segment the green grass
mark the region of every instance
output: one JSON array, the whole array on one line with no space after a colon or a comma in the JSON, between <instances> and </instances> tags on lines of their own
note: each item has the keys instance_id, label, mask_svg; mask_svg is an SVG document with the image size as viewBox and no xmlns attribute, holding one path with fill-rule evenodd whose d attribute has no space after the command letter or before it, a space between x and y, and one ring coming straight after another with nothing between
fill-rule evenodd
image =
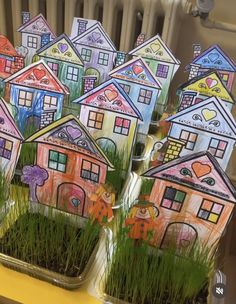
<instances>
[{"instance_id":1,"label":"green grass","mask_svg":"<svg viewBox=\"0 0 236 304\"><path fill-rule=\"evenodd\" d=\"M155 181L155 180L156 179L152 178L141 177L142 181L142 183L140 193L142 195L150 195L153 185Z\"/></svg>"},{"instance_id":2,"label":"green grass","mask_svg":"<svg viewBox=\"0 0 236 304\"><path fill-rule=\"evenodd\" d=\"M0 169L0 208L2 208L5 204L8 199L9 195L9 191L10 187L9 183L6 179L4 174Z\"/></svg>"}]
</instances>

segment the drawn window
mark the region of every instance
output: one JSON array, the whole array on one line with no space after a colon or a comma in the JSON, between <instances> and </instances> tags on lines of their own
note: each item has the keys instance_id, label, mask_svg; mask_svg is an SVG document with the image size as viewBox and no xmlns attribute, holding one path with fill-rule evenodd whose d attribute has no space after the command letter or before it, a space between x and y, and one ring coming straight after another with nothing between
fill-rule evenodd
<instances>
[{"instance_id":1,"label":"drawn window","mask_svg":"<svg viewBox=\"0 0 236 304\"><path fill-rule=\"evenodd\" d=\"M164 208L172 210L178 212L180 212L184 202L186 195L186 193L172 187L166 187L161 203L161 206Z\"/></svg>"},{"instance_id":2,"label":"drawn window","mask_svg":"<svg viewBox=\"0 0 236 304\"><path fill-rule=\"evenodd\" d=\"M58 101L57 97L53 96L51 96L45 95L44 98L44 108L55 107L57 107L57 101Z\"/></svg>"},{"instance_id":3,"label":"drawn window","mask_svg":"<svg viewBox=\"0 0 236 304\"><path fill-rule=\"evenodd\" d=\"M28 92L23 90L19 90L19 93L18 104L22 106L31 107L32 105L33 94L32 92Z\"/></svg>"},{"instance_id":4,"label":"drawn window","mask_svg":"<svg viewBox=\"0 0 236 304\"><path fill-rule=\"evenodd\" d=\"M13 142L1 137L0 138L0 157L2 157L6 159L10 160L13 146Z\"/></svg>"},{"instance_id":5,"label":"drawn window","mask_svg":"<svg viewBox=\"0 0 236 304\"><path fill-rule=\"evenodd\" d=\"M130 120L119 117L116 117L115 121L114 128L113 132L116 133L121 134L127 136L128 136L129 132L130 126L131 121Z\"/></svg>"},{"instance_id":6,"label":"drawn window","mask_svg":"<svg viewBox=\"0 0 236 304\"><path fill-rule=\"evenodd\" d=\"M97 183L99 182L99 180L100 166L96 164L86 160L83 160L82 162L81 177L85 179L90 180Z\"/></svg>"},{"instance_id":7,"label":"drawn window","mask_svg":"<svg viewBox=\"0 0 236 304\"><path fill-rule=\"evenodd\" d=\"M47 63L49 67L53 72L57 77L58 75L58 66L60 66L56 63L52 62L49 62Z\"/></svg>"},{"instance_id":8,"label":"drawn window","mask_svg":"<svg viewBox=\"0 0 236 304\"><path fill-rule=\"evenodd\" d=\"M27 45L28 47L36 49L37 47L38 39L37 37L29 36L27 38Z\"/></svg>"},{"instance_id":9,"label":"drawn window","mask_svg":"<svg viewBox=\"0 0 236 304\"><path fill-rule=\"evenodd\" d=\"M97 129L102 129L103 122L104 116L104 114L102 113L91 111L90 110L89 114L87 126L90 127Z\"/></svg>"},{"instance_id":10,"label":"drawn window","mask_svg":"<svg viewBox=\"0 0 236 304\"><path fill-rule=\"evenodd\" d=\"M12 63L14 62L10 60L6 60L5 71L6 73L10 73L12 68Z\"/></svg>"},{"instance_id":11,"label":"drawn window","mask_svg":"<svg viewBox=\"0 0 236 304\"><path fill-rule=\"evenodd\" d=\"M119 85L121 86L126 93L128 96L130 92L130 85L125 84L121 83Z\"/></svg>"},{"instance_id":12,"label":"drawn window","mask_svg":"<svg viewBox=\"0 0 236 304\"><path fill-rule=\"evenodd\" d=\"M167 78L169 69L169 66L167 65L162 64L158 64L157 69L156 76L159 77L163 78Z\"/></svg>"},{"instance_id":13,"label":"drawn window","mask_svg":"<svg viewBox=\"0 0 236 304\"><path fill-rule=\"evenodd\" d=\"M52 150L50 150L49 153L49 158L48 167L51 169L61 172L66 172L67 156L68 155Z\"/></svg>"},{"instance_id":14,"label":"drawn window","mask_svg":"<svg viewBox=\"0 0 236 304\"><path fill-rule=\"evenodd\" d=\"M98 58L98 64L104 65L107 66L108 64L109 58L109 54L101 52L100 51Z\"/></svg>"},{"instance_id":15,"label":"drawn window","mask_svg":"<svg viewBox=\"0 0 236 304\"><path fill-rule=\"evenodd\" d=\"M92 51L90 49L82 48L81 52L81 56L84 61L89 62L90 62L91 58Z\"/></svg>"},{"instance_id":16,"label":"drawn window","mask_svg":"<svg viewBox=\"0 0 236 304\"><path fill-rule=\"evenodd\" d=\"M197 133L187 132L189 131L182 130L180 135L180 139L186 142L185 149L192 150L194 149L197 138Z\"/></svg>"},{"instance_id":17,"label":"drawn window","mask_svg":"<svg viewBox=\"0 0 236 304\"><path fill-rule=\"evenodd\" d=\"M224 206L221 204L217 203L204 199L203 200L203 201L197 215L197 217L205 220L216 224L218 221L223 210Z\"/></svg>"},{"instance_id":18,"label":"drawn window","mask_svg":"<svg viewBox=\"0 0 236 304\"><path fill-rule=\"evenodd\" d=\"M138 102L146 104L150 104L152 97L152 91L150 90L140 89L138 98Z\"/></svg>"},{"instance_id":19,"label":"drawn window","mask_svg":"<svg viewBox=\"0 0 236 304\"><path fill-rule=\"evenodd\" d=\"M226 141L220 140L213 138L211 138L208 149L209 152L214 156L222 159L226 150L227 146L228 143Z\"/></svg>"},{"instance_id":20,"label":"drawn window","mask_svg":"<svg viewBox=\"0 0 236 304\"><path fill-rule=\"evenodd\" d=\"M220 73L219 74L224 83L227 84L228 83L229 75L230 74Z\"/></svg>"},{"instance_id":21,"label":"drawn window","mask_svg":"<svg viewBox=\"0 0 236 304\"><path fill-rule=\"evenodd\" d=\"M76 81L74 82L78 81L79 71L79 69L75 67L69 66L67 69L67 79L69 80Z\"/></svg>"}]
</instances>

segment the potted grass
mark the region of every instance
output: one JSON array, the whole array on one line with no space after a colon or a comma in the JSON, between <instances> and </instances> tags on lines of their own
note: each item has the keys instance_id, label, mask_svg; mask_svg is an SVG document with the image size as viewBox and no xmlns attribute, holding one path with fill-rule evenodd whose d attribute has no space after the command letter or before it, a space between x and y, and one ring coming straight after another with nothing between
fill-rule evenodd
<instances>
[{"instance_id":1,"label":"potted grass","mask_svg":"<svg viewBox=\"0 0 236 304\"><path fill-rule=\"evenodd\" d=\"M10 187L9 183L4 174L0 169L0 222L2 222L2 221L6 215L10 207L11 203L9 200L9 195Z\"/></svg>"},{"instance_id":2,"label":"potted grass","mask_svg":"<svg viewBox=\"0 0 236 304\"><path fill-rule=\"evenodd\" d=\"M17 201L8 216L3 223L2 228L0 242L0 262L6 266L31 275L67 289L71 289L78 288L87 279L89 271L92 265L98 250L99 242L101 238L102 228L97 222L89 220L85 220L76 216L69 215L54 209L38 204L27 204L27 197L21 188L19 188L15 198Z\"/></svg>"}]
</instances>

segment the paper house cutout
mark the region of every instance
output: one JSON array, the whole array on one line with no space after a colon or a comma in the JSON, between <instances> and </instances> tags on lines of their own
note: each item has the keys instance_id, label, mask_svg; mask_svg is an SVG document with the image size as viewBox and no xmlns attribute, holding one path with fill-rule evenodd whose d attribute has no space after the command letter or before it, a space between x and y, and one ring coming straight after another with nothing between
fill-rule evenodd
<instances>
[{"instance_id":1,"label":"paper house cutout","mask_svg":"<svg viewBox=\"0 0 236 304\"><path fill-rule=\"evenodd\" d=\"M69 93L67 89L58 79L45 62L41 60L22 69L5 80L6 85L5 92L5 97L6 101L11 103L16 108L16 114L15 118L20 130L23 131L26 126L33 123L35 128L40 128L61 117L62 108L65 98Z\"/></svg>"},{"instance_id":2,"label":"paper house cutout","mask_svg":"<svg viewBox=\"0 0 236 304\"><path fill-rule=\"evenodd\" d=\"M21 146L23 139L22 135L18 129L14 120L4 100L1 97L0 102L0 169L4 174L8 181L9 181L13 178L17 162L20 154Z\"/></svg>"},{"instance_id":3,"label":"paper house cutout","mask_svg":"<svg viewBox=\"0 0 236 304\"><path fill-rule=\"evenodd\" d=\"M24 12L23 14L23 23L18 30L21 34L21 45L26 49L27 53L26 57L25 58L25 64L27 65L31 63L33 57L38 49L45 45L55 38L56 36L48 23L42 14L40 14L31 19L27 18L24 18ZM29 17L29 13L25 13L28 15Z\"/></svg>"},{"instance_id":4,"label":"paper house cutout","mask_svg":"<svg viewBox=\"0 0 236 304\"><path fill-rule=\"evenodd\" d=\"M84 62L85 70L85 75L93 75L97 76L99 83L105 82L108 78L108 73L113 69L116 57L117 51L115 46L112 41L108 35L105 31L100 22L95 22L91 20L79 18L75 18L73 23L72 30L72 35L74 35L74 27L77 25L78 36L73 37L72 41L79 52Z\"/></svg>"},{"instance_id":5,"label":"paper house cutout","mask_svg":"<svg viewBox=\"0 0 236 304\"><path fill-rule=\"evenodd\" d=\"M155 167L142 174L147 177L156 178L150 196L149 201L154 203L160 212L157 221L158 229L157 234L157 245L162 248L166 248L173 242L179 247L191 248L197 240L209 247L216 245L228 223L236 201L236 192L228 177L211 154L207 152L201 152L185 156L161 166Z\"/></svg>"},{"instance_id":6,"label":"paper house cutout","mask_svg":"<svg viewBox=\"0 0 236 304\"><path fill-rule=\"evenodd\" d=\"M70 94L70 101L81 96L82 90L82 78L84 75L84 64L82 59L77 50L69 38L66 34L62 34L44 47L39 49L36 53L40 59L44 60L58 78L63 84L69 88Z\"/></svg>"},{"instance_id":7,"label":"paper house cutout","mask_svg":"<svg viewBox=\"0 0 236 304\"><path fill-rule=\"evenodd\" d=\"M235 101L232 95L223 82L216 71L211 71L199 76L195 77L191 79L187 82L183 84L178 88L177 93L179 96L179 111L180 111L190 106L200 102L212 96L214 96L224 101L226 106L231 110L233 105L234 105Z\"/></svg>"},{"instance_id":8,"label":"paper house cutout","mask_svg":"<svg viewBox=\"0 0 236 304\"><path fill-rule=\"evenodd\" d=\"M220 76L228 89L231 91L236 70L236 66L232 59L225 53L219 45L213 45L201 53L201 47L198 45L194 45L194 58L191 64L187 66L187 69L190 69L189 79L194 77L199 76L203 73L211 69L217 70Z\"/></svg>"},{"instance_id":9,"label":"paper house cutout","mask_svg":"<svg viewBox=\"0 0 236 304\"><path fill-rule=\"evenodd\" d=\"M158 100L158 104L165 105L168 93L170 83L178 69L180 65L180 61L174 57L171 51L163 41L159 35L157 35L147 40L143 43L137 46L137 47L128 53L134 57L139 56L143 58L152 71L154 75L158 78L162 86L162 91L160 96Z\"/></svg>"},{"instance_id":10,"label":"paper house cutout","mask_svg":"<svg viewBox=\"0 0 236 304\"><path fill-rule=\"evenodd\" d=\"M161 85L148 66L142 58L135 58L118 67L110 72L109 75L116 80L129 96L135 105L139 110L143 118L143 122L138 124L138 133L146 135L149 129L149 125L151 121L152 113L161 91Z\"/></svg>"},{"instance_id":11,"label":"paper house cutout","mask_svg":"<svg viewBox=\"0 0 236 304\"><path fill-rule=\"evenodd\" d=\"M122 154L124 158L124 168L126 171L129 165L137 130L138 120L142 120L142 116L129 97L114 79L105 82L74 101L80 105L80 119L100 146L105 151Z\"/></svg>"},{"instance_id":12,"label":"paper house cutout","mask_svg":"<svg viewBox=\"0 0 236 304\"><path fill-rule=\"evenodd\" d=\"M205 151L209 151L216 158L223 170L225 170L229 161L232 152L235 144L236 136L236 126L234 118L229 110L221 100L215 97L211 97L203 101L177 113L166 119L166 120L171 122L171 127L169 132L169 136L183 141L186 143L179 156L182 156L196 152ZM174 155L169 154L169 160L174 159Z\"/></svg>"},{"instance_id":13,"label":"paper house cutout","mask_svg":"<svg viewBox=\"0 0 236 304\"><path fill-rule=\"evenodd\" d=\"M113 168L113 166L80 121L72 115L68 115L56 121L29 137L25 142L37 142L37 165L41 168L45 169L48 173L48 177L43 186L38 186L36 190L36 194L39 203L46 204L67 212L77 214L87 218L90 201L88 196L96 191L99 186L105 183L107 170Z\"/></svg>"}]
</instances>

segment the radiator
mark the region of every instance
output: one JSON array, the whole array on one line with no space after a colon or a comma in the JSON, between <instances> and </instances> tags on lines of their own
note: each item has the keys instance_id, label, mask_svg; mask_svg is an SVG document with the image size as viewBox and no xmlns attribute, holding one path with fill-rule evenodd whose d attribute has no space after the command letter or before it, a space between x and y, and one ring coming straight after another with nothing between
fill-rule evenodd
<instances>
[{"instance_id":1,"label":"radiator","mask_svg":"<svg viewBox=\"0 0 236 304\"><path fill-rule=\"evenodd\" d=\"M96 19L102 22L103 26L114 42L117 48L126 52L133 48L136 39L140 32L145 33L147 38L159 33L168 46L174 50L178 36L179 20L181 18L180 14L183 10L178 8L189 1L177 0L9 0L0 0L0 32L5 35L16 45L20 45L20 36L16 30L22 24L21 11L29 11L33 17L41 12L46 18L53 29L58 35L64 32L70 35L71 26L73 17L82 17L92 19Z\"/></svg>"}]
</instances>

